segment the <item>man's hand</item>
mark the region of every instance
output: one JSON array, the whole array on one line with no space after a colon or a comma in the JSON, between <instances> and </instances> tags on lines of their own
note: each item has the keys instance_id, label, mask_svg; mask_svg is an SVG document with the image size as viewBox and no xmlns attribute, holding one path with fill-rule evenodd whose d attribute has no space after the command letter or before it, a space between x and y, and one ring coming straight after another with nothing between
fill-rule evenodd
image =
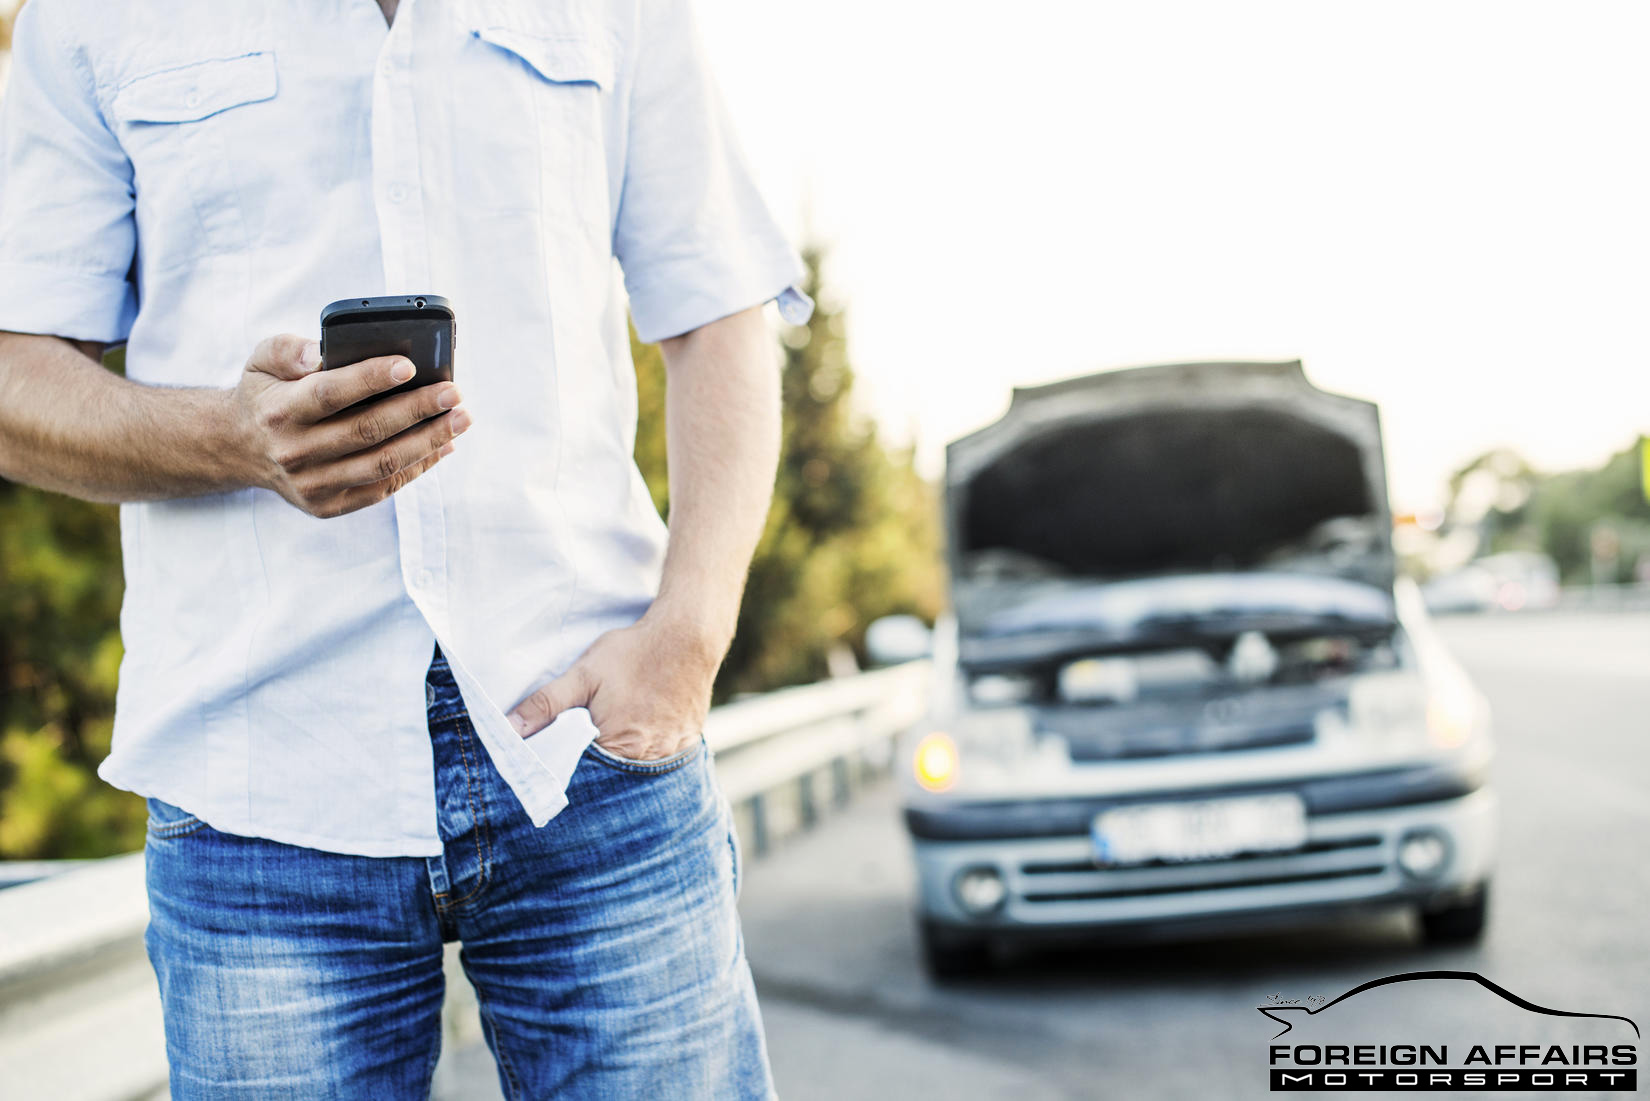
<instances>
[{"instance_id":1,"label":"man's hand","mask_svg":"<svg viewBox=\"0 0 1650 1101\"><path fill-rule=\"evenodd\" d=\"M317 517L336 517L381 501L424 472L453 450L452 440L471 424L469 412L455 408L462 399L454 383L437 383L354 410L346 407L403 383L414 375L413 363L401 356L378 357L321 372L318 343L293 334L267 338L256 347L234 392L232 404L251 467L250 483L275 491L292 504Z\"/></svg>"},{"instance_id":2,"label":"man's hand","mask_svg":"<svg viewBox=\"0 0 1650 1101\"><path fill-rule=\"evenodd\" d=\"M631 626L602 634L562 676L538 689L515 707L509 716L522 737L535 734L568 708L586 706L598 731L597 744L615 755L640 760L668 758L700 737L709 707L712 684L721 656L692 625L647 615Z\"/></svg>"}]
</instances>

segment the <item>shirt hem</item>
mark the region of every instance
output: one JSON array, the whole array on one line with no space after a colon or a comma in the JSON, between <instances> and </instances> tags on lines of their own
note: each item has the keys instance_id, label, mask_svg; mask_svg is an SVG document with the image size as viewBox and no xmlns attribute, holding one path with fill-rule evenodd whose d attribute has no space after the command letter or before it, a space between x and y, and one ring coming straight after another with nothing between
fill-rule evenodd
<instances>
[{"instance_id":1,"label":"shirt hem","mask_svg":"<svg viewBox=\"0 0 1650 1101\"><path fill-rule=\"evenodd\" d=\"M147 798L155 798L178 807L217 831L237 836L260 839L337 854L378 858L401 857L428 857L444 855L444 847L439 838L398 841L373 841L347 840L311 833L278 828L262 830L224 816L203 813L188 804L193 801L190 797L127 778L117 767L109 767L108 758L97 770L98 776L113 787Z\"/></svg>"}]
</instances>

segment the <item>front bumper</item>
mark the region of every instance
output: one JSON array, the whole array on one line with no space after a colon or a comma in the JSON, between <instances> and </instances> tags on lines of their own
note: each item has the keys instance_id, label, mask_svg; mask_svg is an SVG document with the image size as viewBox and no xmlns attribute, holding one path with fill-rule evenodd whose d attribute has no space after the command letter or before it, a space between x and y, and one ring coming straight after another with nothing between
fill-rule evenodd
<instances>
[{"instance_id":1,"label":"front bumper","mask_svg":"<svg viewBox=\"0 0 1650 1101\"><path fill-rule=\"evenodd\" d=\"M1435 903L1463 894L1489 879L1496 849L1496 805L1493 791L1484 787L1465 795L1431 802L1336 813L1311 813L1307 846L1297 852L1188 863L1113 869L1095 867L1088 836L1028 836L993 839L933 840L913 832L922 914L932 922L984 931L1032 931L1108 926L1150 929L1182 925L1237 928L1349 907L1374 907L1405 902ZM1002 907L985 917L965 913L953 895L953 881L962 870L979 865L994 865L1004 877L1008 893ZM1438 873L1424 880L1412 879L1397 866L1396 853L1402 836L1426 828L1447 838L1448 857Z\"/></svg>"}]
</instances>

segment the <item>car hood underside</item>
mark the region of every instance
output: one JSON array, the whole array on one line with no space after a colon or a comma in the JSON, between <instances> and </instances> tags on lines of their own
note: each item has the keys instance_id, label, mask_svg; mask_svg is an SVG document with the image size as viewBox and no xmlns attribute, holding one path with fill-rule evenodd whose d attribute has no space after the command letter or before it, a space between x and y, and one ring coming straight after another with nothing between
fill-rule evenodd
<instances>
[{"instance_id":1,"label":"car hood underside","mask_svg":"<svg viewBox=\"0 0 1650 1101\"><path fill-rule=\"evenodd\" d=\"M1027 598L1077 582L1248 572L1322 576L1363 583L1390 595L1395 572L1378 416L1374 404L1318 390L1306 379L1299 363L1174 364L1097 374L1017 392L1004 418L948 447L946 497L949 553L959 630L967 637Z\"/></svg>"}]
</instances>

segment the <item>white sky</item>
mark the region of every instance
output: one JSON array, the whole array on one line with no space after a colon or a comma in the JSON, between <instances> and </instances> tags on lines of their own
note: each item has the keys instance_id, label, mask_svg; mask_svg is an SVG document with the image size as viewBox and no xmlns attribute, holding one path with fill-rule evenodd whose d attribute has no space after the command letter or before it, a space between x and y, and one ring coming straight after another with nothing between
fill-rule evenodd
<instances>
[{"instance_id":1,"label":"white sky","mask_svg":"<svg viewBox=\"0 0 1650 1101\"><path fill-rule=\"evenodd\" d=\"M1505 442L1547 468L1592 464L1650 428L1650 148L1648 141L1650 6L1640 3L1138 2L902 3L897 0L697 0L705 37L749 153L772 205L799 234L808 215L835 252L829 276L850 309L850 348L870 410L898 437L915 432L932 467L945 440L996 418L1013 386L1111 366L1190 359L1301 357L1317 384L1382 403L1395 503L1415 507L1438 501L1446 472L1483 448Z\"/></svg>"}]
</instances>

